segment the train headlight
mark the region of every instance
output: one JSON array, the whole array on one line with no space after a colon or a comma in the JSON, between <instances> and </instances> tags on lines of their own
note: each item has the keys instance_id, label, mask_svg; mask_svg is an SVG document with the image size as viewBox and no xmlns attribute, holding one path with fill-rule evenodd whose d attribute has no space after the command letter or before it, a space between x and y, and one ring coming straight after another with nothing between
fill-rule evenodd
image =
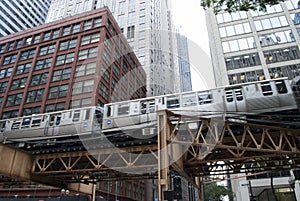
<instances>
[{"instance_id":1,"label":"train headlight","mask_svg":"<svg viewBox=\"0 0 300 201\"><path fill-rule=\"evenodd\" d=\"M106 122L107 125L110 125L112 123L110 119L107 119Z\"/></svg>"}]
</instances>

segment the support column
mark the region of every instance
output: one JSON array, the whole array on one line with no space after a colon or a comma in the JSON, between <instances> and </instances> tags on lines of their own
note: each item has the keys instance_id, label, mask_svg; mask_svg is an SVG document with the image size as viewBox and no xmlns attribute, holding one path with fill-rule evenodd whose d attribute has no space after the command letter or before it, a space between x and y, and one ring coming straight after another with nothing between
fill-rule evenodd
<instances>
[{"instance_id":1,"label":"support column","mask_svg":"<svg viewBox=\"0 0 300 201\"><path fill-rule=\"evenodd\" d=\"M170 130L169 125L167 121L167 114L165 110L163 111L158 111L157 113L157 117L158 123L157 121L158 129L158 191L159 201L163 201L164 199L164 194L163 196L164 191L168 190L169 186L169 157L168 153L167 140L170 134Z\"/></svg>"},{"instance_id":2,"label":"support column","mask_svg":"<svg viewBox=\"0 0 300 201\"><path fill-rule=\"evenodd\" d=\"M203 196L203 192L204 190L202 186L202 182L200 178L201 177L195 177L195 179L198 189L198 201L203 201L204 200Z\"/></svg>"}]
</instances>

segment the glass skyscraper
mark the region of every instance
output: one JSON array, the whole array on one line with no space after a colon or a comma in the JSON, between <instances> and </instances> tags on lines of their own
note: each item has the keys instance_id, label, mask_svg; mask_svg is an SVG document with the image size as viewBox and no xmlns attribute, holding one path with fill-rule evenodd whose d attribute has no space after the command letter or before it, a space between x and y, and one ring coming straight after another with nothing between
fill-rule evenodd
<instances>
[{"instance_id":1,"label":"glass skyscraper","mask_svg":"<svg viewBox=\"0 0 300 201\"><path fill-rule=\"evenodd\" d=\"M51 0L39 0L41 1L29 0L24 1L18 0L0 0L0 37L4 36L30 28L40 25L44 23L47 15Z\"/></svg>"}]
</instances>

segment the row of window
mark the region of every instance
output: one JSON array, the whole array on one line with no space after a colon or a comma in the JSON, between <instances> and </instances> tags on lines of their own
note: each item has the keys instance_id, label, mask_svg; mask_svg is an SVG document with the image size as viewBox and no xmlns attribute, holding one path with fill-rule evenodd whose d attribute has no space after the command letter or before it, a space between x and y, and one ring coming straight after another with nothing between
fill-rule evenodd
<instances>
[{"instance_id":1,"label":"row of window","mask_svg":"<svg viewBox=\"0 0 300 201\"><path fill-rule=\"evenodd\" d=\"M259 20L254 21L255 27L257 31L265 30L270 29L277 28L285 26L288 26L288 24L287 20L285 16L278 16L280 17L275 17Z\"/></svg>"},{"instance_id":2,"label":"row of window","mask_svg":"<svg viewBox=\"0 0 300 201\"><path fill-rule=\"evenodd\" d=\"M64 36L77 33L81 31L85 31L94 28L100 27L102 23L102 17L98 17L98 18L91 19L84 21L82 27L80 23L76 23L71 25L65 26L61 28L58 28L41 33L21 39L14 41L9 42L6 44L1 44L0 47L0 53L2 53L6 51L10 51L16 49L43 41L48 41L48 40L57 38L61 36Z\"/></svg>"},{"instance_id":3,"label":"row of window","mask_svg":"<svg viewBox=\"0 0 300 201\"><path fill-rule=\"evenodd\" d=\"M267 64L280 62L285 61L293 60L298 59L300 58L300 52L298 47L297 46L293 46L293 47L284 48L271 50L265 51L263 52L265 60Z\"/></svg>"},{"instance_id":4,"label":"row of window","mask_svg":"<svg viewBox=\"0 0 300 201\"><path fill-rule=\"evenodd\" d=\"M265 80L265 76L264 75L263 70L255 70L257 71L252 71L241 73L237 73L228 75L229 82L231 85L235 84L251 82Z\"/></svg>"},{"instance_id":5,"label":"row of window","mask_svg":"<svg viewBox=\"0 0 300 201\"><path fill-rule=\"evenodd\" d=\"M261 61L259 57L258 53L249 53L251 54L246 54L237 56L229 57L225 58L225 62L227 70L242 68L244 68L248 67L261 65Z\"/></svg>"},{"instance_id":6,"label":"row of window","mask_svg":"<svg viewBox=\"0 0 300 201\"><path fill-rule=\"evenodd\" d=\"M84 36L81 39L81 45L85 45L97 42L101 41L100 40L100 32ZM59 47L59 51L67 50L68 49L74 48L76 47L77 39L73 39L69 40L60 42ZM39 51L38 56L43 56L49 54L54 53L55 49L55 44L51 44L46 46L41 47ZM19 60L21 61L34 58L35 53L35 49L30 49L32 50L28 50L21 52L21 54ZM2 64L3 65L7 65L15 62L17 57L17 53L10 55L4 57Z\"/></svg>"},{"instance_id":7,"label":"row of window","mask_svg":"<svg viewBox=\"0 0 300 201\"><path fill-rule=\"evenodd\" d=\"M252 32L250 26L251 25L247 22L248 23L244 23L228 26L219 28L221 38L222 37L227 37L241 34L250 33Z\"/></svg>"},{"instance_id":8,"label":"row of window","mask_svg":"<svg viewBox=\"0 0 300 201\"><path fill-rule=\"evenodd\" d=\"M235 40L228 41L224 42L222 42L223 50L224 53L233 52L242 50L251 49L255 47L256 47L253 37L246 37L248 38L243 38Z\"/></svg>"},{"instance_id":9,"label":"row of window","mask_svg":"<svg viewBox=\"0 0 300 201\"><path fill-rule=\"evenodd\" d=\"M78 108L91 106L91 98L86 98L82 99L74 100L70 101L70 109L73 108ZM44 112L46 113L65 110L65 102L57 102L59 103L51 104L47 104L45 107ZM41 112L41 107L39 106L33 106L35 107L25 108L23 109L22 116L25 116L35 114L40 114ZM5 119L17 117L18 113L19 110L14 110L12 111L4 112L2 116L2 119ZM39 92L35 91L27 97L27 100L32 100L28 102L34 102L33 100L36 98L33 98L34 94L35 93L39 98L41 93L41 91ZM2 104L2 100L0 97L0 104Z\"/></svg>"},{"instance_id":10,"label":"row of window","mask_svg":"<svg viewBox=\"0 0 300 201\"><path fill-rule=\"evenodd\" d=\"M292 34L291 30L286 30L288 31L272 32L274 33L263 34L257 35L259 36L260 44L263 48L263 46L268 46L285 43L296 41L295 40L293 33Z\"/></svg>"}]
</instances>

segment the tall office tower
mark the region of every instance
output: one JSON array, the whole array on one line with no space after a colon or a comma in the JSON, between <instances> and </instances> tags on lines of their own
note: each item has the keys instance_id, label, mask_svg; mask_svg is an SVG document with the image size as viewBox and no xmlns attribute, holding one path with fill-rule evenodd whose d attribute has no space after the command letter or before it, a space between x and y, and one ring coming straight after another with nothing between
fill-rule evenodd
<instances>
[{"instance_id":1,"label":"tall office tower","mask_svg":"<svg viewBox=\"0 0 300 201\"><path fill-rule=\"evenodd\" d=\"M149 96L166 94L170 93L179 92L179 81L178 64L176 56L176 39L172 22L171 9L171 5L170 0L153 0L149 1L145 0L52 0L46 22L50 22L83 12L99 8L107 5L116 19L122 31L138 57L146 72L147 76L147 95Z\"/></svg>"},{"instance_id":2,"label":"tall office tower","mask_svg":"<svg viewBox=\"0 0 300 201\"><path fill-rule=\"evenodd\" d=\"M245 11L229 13L223 12L215 15L211 9L206 10L206 17L213 65L216 83L217 86L230 85L234 84L284 77L292 78L300 74L300 53L299 49L300 43L300 21L299 17L300 11L298 7L298 0L288 0L273 6L268 6L266 12L254 11ZM232 180L232 187L238 201L260 200L273 200L273 195L272 191L276 191L277 196L283 191L288 200L293 200L294 195L290 187L289 180L290 176L289 172L275 172L277 173L255 175L251 177L245 177L241 179ZM273 183L275 190L272 190L270 184Z\"/></svg>"},{"instance_id":3,"label":"tall office tower","mask_svg":"<svg viewBox=\"0 0 300 201\"><path fill-rule=\"evenodd\" d=\"M40 25L44 23L50 6L51 0L44 0L40 1L32 0L0 0L0 37L4 36L23 30L34 27Z\"/></svg>"},{"instance_id":4,"label":"tall office tower","mask_svg":"<svg viewBox=\"0 0 300 201\"><path fill-rule=\"evenodd\" d=\"M189 56L188 45L187 37L183 35L180 34L179 30L176 30L177 45L178 51L178 61L180 78L180 82L181 92L191 91L192 89L191 75L190 66Z\"/></svg>"},{"instance_id":5,"label":"tall office tower","mask_svg":"<svg viewBox=\"0 0 300 201\"><path fill-rule=\"evenodd\" d=\"M215 77L217 86L255 81L260 80L269 79L286 76L292 78L300 74L300 50L299 52L300 39L299 35L300 31L300 25L298 4L298 0L287 0L277 5L267 8L266 12L253 11L228 13L225 12L215 15L210 8L206 12L206 19L207 21L211 52Z\"/></svg>"}]
</instances>

